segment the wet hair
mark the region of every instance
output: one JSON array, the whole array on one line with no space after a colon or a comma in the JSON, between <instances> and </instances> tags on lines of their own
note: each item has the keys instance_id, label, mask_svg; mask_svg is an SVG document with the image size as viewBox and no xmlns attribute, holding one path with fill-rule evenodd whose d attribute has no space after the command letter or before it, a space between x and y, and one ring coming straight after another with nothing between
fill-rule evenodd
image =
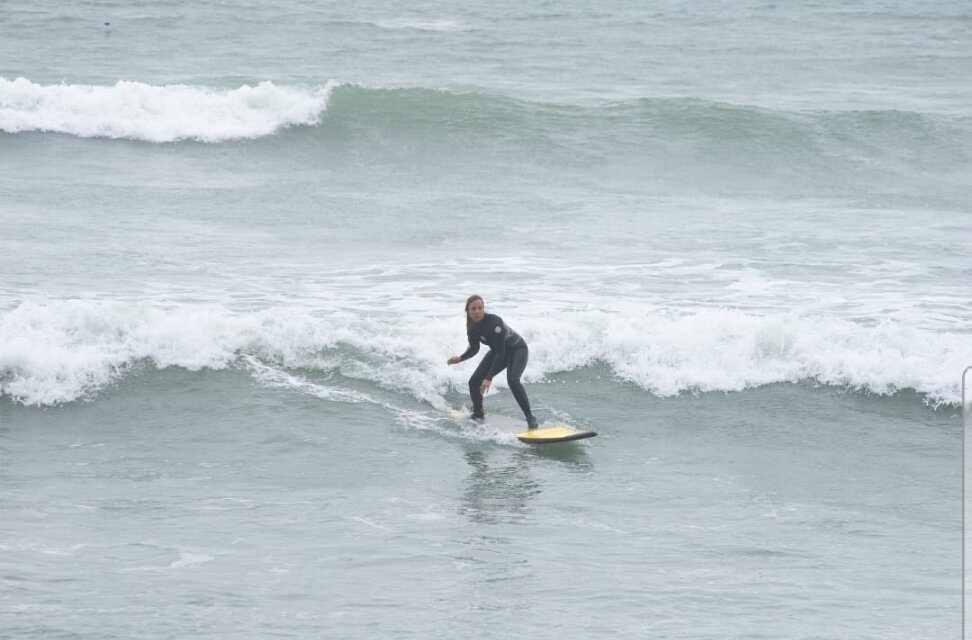
<instances>
[{"instance_id":1,"label":"wet hair","mask_svg":"<svg viewBox=\"0 0 972 640\"><path fill-rule=\"evenodd\" d=\"M469 316L469 309L472 303L478 300L479 301L484 302L482 297L476 294L475 294L468 297L465 304L466 320L467 332L470 330L473 324Z\"/></svg>"}]
</instances>

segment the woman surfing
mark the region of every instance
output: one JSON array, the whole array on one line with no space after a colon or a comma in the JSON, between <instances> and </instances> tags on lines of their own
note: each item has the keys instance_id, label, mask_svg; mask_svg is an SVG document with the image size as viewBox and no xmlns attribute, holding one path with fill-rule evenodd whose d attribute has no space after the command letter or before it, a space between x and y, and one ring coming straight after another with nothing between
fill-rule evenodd
<instances>
[{"instance_id":1,"label":"woman surfing","mask_svg":"<svg viewBox=\"0 0 972 640\"><path fill-rule=\"evenodd\" d=\"M449 358L446 364L454 365L466 360L477 354L481 343L487 345L491 350L483 358L469 380L469 391L473 406L472 419L480 421L484 420L483 397L490 387L494 376L506 368L508 384L527 421L528 429L536 429L538 424L531 411L529 400L520 380L527 363L529 353L526 341L503 322L499 316L485 312L483 299L478 295L472 295L467 299L465 307L467 335L469 346L463 354Z\"/></svg>"}]
</instances>

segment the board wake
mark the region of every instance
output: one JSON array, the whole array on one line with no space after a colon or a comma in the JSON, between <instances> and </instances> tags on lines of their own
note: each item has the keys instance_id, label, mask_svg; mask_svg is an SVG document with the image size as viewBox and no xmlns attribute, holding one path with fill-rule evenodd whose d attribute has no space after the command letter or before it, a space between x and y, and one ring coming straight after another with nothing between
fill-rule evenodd
<instances>
[{"instance_id":1,"label":"board wake","mask_svg":"<svg viewBox=\"0 0 972 640\"><path fill-rule=\"evenodd\" d=\"M502 415L488 415L484 423L474 423L478 425L483 424L502 433L511 434L521 442L531 444L547 444L567 442L595 437L597 433L593 431L577 429L566 425L551 425L536 429L524 430L523 420ZM452 409L449 416L456 420L469 420L469 414L463 411Z\"/></svg>"}]
</instances>

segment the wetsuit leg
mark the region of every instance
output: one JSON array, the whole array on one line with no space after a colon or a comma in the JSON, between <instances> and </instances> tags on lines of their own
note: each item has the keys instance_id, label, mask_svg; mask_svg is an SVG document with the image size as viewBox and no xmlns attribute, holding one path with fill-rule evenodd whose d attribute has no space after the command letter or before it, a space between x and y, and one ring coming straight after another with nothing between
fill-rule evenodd
<instances>
[{"instance_id":1,"label":"wetsuit leg","mask_svg":"<svg viewBox=\"0 0 972 640\"><path fill-rule=\"evenodd\" d=\"M473 406L472 418L480 418L484 417L483 404L483 397L480 390L481 385L492 367L494 359L494 352L490 351L481 361L472 375L469 380L469 391Z\"/></svg>"},{"instance_id":2,"label":"wetsuit leg","mask_svg":"<svg viewBox=\"0 0 972 640\"><path fill-rule=\"evenodd\" d=\"M532 413L528 397L520 379L525 369L528 359L528 348L524 346L515 349L509 353L508 362L507 381L516 401L527 419L528 423L531 427L535 426L535 420Z\"/></svg>"}]
</instances>

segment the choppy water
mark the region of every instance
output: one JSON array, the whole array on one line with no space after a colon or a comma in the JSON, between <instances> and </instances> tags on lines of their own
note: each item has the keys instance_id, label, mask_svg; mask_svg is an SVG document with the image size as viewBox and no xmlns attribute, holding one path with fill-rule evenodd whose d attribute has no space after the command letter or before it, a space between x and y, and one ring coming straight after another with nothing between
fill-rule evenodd
<instances>
[{"instance_id":1,"label":"choppy water","mask_svg":"<svg viewBox=\"0 0 972 640\"><path fill-rule=\"evenodd\" d=\"M972 211L972 98L968 92L972 13L948 3L824 2L798 7L766 3L557 4L356 6L306 2L193 4L7 3L0 31L0 628L16 637L513 637L945 637L960 624L960 375L972 361ZM445 367L445 359L464 348L462 302L477 292L531 344L526 384L542 423L565 422L600 432L593 441L539 451L516 443L517 411L502 379L486 404L494 421L480 428L455 420L472 366Z\"/></svg>"}]
</instances>

